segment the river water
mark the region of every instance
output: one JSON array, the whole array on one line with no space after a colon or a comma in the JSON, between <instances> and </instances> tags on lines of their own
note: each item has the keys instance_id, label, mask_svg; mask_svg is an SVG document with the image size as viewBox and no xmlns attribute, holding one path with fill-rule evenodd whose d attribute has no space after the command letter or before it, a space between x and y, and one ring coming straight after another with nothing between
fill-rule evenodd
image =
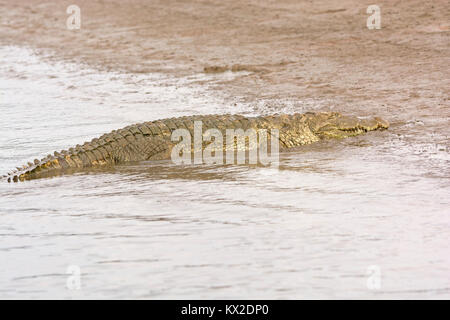
<instances>
[{"instance_id":1,"label":"river water","mask_svg":"<svg viewBox=\"0 0 450 320\"><path fill-rule=\"evenodd\" d=\"M266 298L270 299L329 298L450 298L450 162L448 136L436 129L448 125L448 119L431 118L394 123L389 130L350 139L320 143L282 154L279 167L237 166L177 166L167 161L118 166L110 171L96 171L12 184L0 183L0 298L136 298L140 299L193 298ZM250 115L266 111L264 102L253 105L230 100L208 89L209 85L241 74L202 75L180 78L157 74L124 74L94 70L84 65L58 62L24 47L0 47L0 174L4 173L35 158L40 158L53 151L67 148L128 124L174 116L215 113L240 113ZM276 112L313 111L320 108L320 101L281 101Z\"/></svg>"}]
</instances>

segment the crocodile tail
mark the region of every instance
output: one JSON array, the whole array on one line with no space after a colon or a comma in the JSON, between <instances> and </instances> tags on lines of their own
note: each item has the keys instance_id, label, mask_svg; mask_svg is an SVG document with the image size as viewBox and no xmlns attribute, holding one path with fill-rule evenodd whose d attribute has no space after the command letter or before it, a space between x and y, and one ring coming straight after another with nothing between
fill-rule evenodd
<instances>
[{"instance_id":1,"label":"crocodile tail","mask_svg":"<svg viewBox=\"0 0 450 320\"><path fill-rule=\"evenodd\" d=\"M33 163L29 163L21 168L20 167L5 176L8 182L15 182L57 175L63 172L73 171L98 165L104 165L112 162L113 161L103 146L100 145L96 142L100 139L95 139L90 142L86 143L82 146L78 145L74 148L70 148L69 151L64 150L60 152L56 152L52 155L47 156L41 160L35 159Z\"/></svg>"},{"instance_id":2,"label":"crocodile tail","mask_svg":"<svg viewBox=\"0 0 450 320\"><path fill-rule=\"evenodd\" d=\"M114 130L110 134L105 134L81 145L77 145L75 148L71 148L67 151L56 152L52 155L49 155L41 160L34 160L34 162L18 168L4 177L9 182L15 182L56 175L66 172L74 171L85 168L114 164L122 159L135 160L142 160L134 152L132 145L149 134L141 124L139 128L135 125L126 127L118 131Z\"/></svg>"},{"instance_id":3,"label":"crocodile tail","mask_svg":"<svg viewBox=\"0 0 450 320\"><path fill-rule=\"evenodd\" d=\"M40 177L47 176L56 175L64 169L75 168L82 168L86 166L81 162L75 156L62 151L62 153L55 152L55 155L49 155L41 160L35 159L33 163L30 162L26 165L21 168L19 167L15 170L7 175L6 178L8 182L15 182L27 180Z\"/></svg>"}]
</instances>

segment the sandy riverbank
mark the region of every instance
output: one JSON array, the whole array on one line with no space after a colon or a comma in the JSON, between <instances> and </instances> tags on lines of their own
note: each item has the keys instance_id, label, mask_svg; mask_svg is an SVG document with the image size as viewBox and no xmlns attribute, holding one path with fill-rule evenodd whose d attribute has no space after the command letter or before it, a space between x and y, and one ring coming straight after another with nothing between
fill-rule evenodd
<instances>
[{"instance_id":1,"label":"sandy riverbank","mask_svg":"<svg viewBox=\"0 0 450 320\"><path fill-rule=\"evenodd\" d=\"M448 1L377 1L381 9L382 30L369 30L366 26L367 8L373 1L176 1L75 1L81 9L81 30L68 30L66 26L66 9L73 1L18 1L1 1L1 13L0 43L22 45L54 51L54 58L79 61L104 69L143 73L160 71L179 76L205 72L231 70L248 70L248 74L217 83L213 87L229 95L231 103L237 100L249 102L263 100L277 108L277 101L288 99L295 101L313 100L320 109L334 108L363 115L377 113L400 122L429 115L449 116L450 58L450 6Z\"/></svg>"}]
</instances>

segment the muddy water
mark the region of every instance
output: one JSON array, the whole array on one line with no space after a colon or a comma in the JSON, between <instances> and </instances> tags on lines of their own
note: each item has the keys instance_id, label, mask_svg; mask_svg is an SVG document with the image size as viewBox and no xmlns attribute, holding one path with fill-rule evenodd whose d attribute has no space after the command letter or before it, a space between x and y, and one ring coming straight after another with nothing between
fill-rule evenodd
<instances>
[{"instance_id":1,"label":"muddy water","mask_svg":"<svg viewBox=\"0 0 450 320\"><path fill-rule=\"evenodd\" d=\"M178 167L167 161L119 166L109 171L97 171L14 184L0 183L0 298L356 298L450 298L450 256L449 245L450 209L449 154L445 139L419 121L408 123L394 124L389 131L372 133L361 137L318 144L282 154L279 168L239 166L204 166ZM208 85L240 74L204 75L175 79L162 75L105 73L80 65L51 62L27 49L15 47L2 47L0 53L0 173L56 150L64 149L130 123L189 114L264 112L264 104L249 105L232 102L208 90ZM315 111L321 102L277 102L280 111ZM442 119L435 118L435 122L442 125Z\"/></svg>"}]
</instances>

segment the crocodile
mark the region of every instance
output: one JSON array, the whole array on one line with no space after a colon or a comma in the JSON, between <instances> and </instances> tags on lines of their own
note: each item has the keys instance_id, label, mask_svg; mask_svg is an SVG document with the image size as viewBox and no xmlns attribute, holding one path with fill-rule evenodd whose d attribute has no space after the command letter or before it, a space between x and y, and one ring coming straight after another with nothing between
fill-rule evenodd
<instances>
[{"instance_id":1,"label":"crocodile","mask_svg":"<svg viewBox=\"0 0 450 320\"><path fill-rule=\"evenodd\" d=\"M281 150L300 146L331 138L343 138L359 135L369 131L387 129L390 123L378 117L368 118L360 118L353 116L348 116L335 112L324 112L316 113L309 112L302 114L281 114L252 117L248 117L241 115L201 115L172 118L146 122L130 125L103 135L81 145L49 155L41 160L35 160L3 176L9 182L15 182L45 177L56 173L78 171L88 168L151 160L170 159L171 150L175 144L171 138L172 132L177 129L187 129L193 138L194 135L194 121L202 121L203 129L215 128L223 132L227 129L239 129L246 130L250 128L256 129L278 130L279 146Z\"/></svg>"}]
</instances>

